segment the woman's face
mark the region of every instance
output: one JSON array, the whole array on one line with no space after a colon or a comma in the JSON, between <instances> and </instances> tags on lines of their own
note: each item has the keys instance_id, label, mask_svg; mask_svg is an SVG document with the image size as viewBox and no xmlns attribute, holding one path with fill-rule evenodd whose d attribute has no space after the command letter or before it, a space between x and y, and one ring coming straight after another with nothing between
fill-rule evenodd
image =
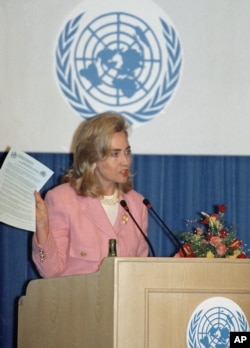
<instances>
[{"instance_id":1,"label":"woman's face","mask_svg":"<svg viewBox=\"0 0 250 348\"><path fill-rule=\"evenodd\" d=\"M116 183L126 183L129 174L129 170L131 163L131 150L130 146L128 142L127 135L123 132L117 132L113 134L111 140L110 149L106 157L96 163L96 167L95 172L103 188L105 195L113 195L114 187Z\"/></svg>"}]
</instances>

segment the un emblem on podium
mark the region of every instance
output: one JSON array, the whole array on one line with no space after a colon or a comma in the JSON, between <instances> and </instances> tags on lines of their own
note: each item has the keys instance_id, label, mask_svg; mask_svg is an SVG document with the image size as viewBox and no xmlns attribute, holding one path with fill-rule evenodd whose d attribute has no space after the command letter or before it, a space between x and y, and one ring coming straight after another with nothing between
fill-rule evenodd
<instances>
[{"instance_id":1,"label":"un emblem on podium","mask_svg":"<svg viewBox=\"0 0 250 348\"><path fill-rule=\"evenodd\" d=\"M240 307L235 302L223 297L213 297L201 303L193 313L188 325L187 334L187 348L229 348L230 340L230 332L245 332L249 331L249 326L246 318Z\"/></svg>"},{"instance_id":2,"label":"un emblem on podium","mask_svg":"<svg viewBox=\"0 0 250 348\"><path fill-rule=\"evenodd\" d=\"M179 38L171 22L152 4L150 22L144 11L138 11L137 6L129 0L122 7L128 7L126 11L109 11L109 7L115 8L117 3L108 1L105 5L107 10L101 13L92 10L90 14L82 7L80 12L71 17L66 23L60 33L56 49L56 75L61 90L72 108L84 118L89 118L98 113L107 110L119 112L126 116L130 123L137 124L149 121L165 107L172 97L180 78L182 63L182 52ZM90 6L94 6L95 1L92 1Z\"/></svg>"}]
</instances>

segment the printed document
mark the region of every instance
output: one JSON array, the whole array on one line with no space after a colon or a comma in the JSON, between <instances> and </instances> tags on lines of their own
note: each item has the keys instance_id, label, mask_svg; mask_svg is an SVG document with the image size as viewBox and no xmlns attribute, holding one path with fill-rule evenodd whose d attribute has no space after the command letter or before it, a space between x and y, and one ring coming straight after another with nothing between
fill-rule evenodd
<instances>
[{"instance_id":1,"label":"printed document","mask_svg":"<svg viewBox=\"0 0 250 348\"><path fill-rule=\"evenodd\" d=\"M14 227L33 232L35 231L35 205L34 190L39 191L49 179L53 175L53 171L26 153L16 149L11 149L8 153L0 170L0 221Z\"/></svg>"}]
</instances>

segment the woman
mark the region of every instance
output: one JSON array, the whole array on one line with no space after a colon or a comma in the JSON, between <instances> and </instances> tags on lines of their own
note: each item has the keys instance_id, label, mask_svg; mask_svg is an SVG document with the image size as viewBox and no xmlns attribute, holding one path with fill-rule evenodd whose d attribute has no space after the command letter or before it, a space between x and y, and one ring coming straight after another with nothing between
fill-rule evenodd
<instances>
[{"instance_id":1,"label":"woman","mask_svg":"<svg viewBox=\"0 0 250 348\"><path fill-rule=\"evenodd\" d=\"M125 200L135 219L146 235L148 224L147 209L142 202L143 198L140 194L133 190L130 177L131 149L128 140L128 127L124 118L118 114L110 113L103 113L81 124L75 137L74 156L73 165L64 178L62 184L49 191L43 200L38 192L35 192L36 208L36 231L33 238L33 249L32 256L38 270L42 277L52 277L95 272L99 269L101 263L108 254L109 239L117 239L117 256L148 256L148 247L146 242L139 230L119 202Z\"/></svg>"}]
</instances>

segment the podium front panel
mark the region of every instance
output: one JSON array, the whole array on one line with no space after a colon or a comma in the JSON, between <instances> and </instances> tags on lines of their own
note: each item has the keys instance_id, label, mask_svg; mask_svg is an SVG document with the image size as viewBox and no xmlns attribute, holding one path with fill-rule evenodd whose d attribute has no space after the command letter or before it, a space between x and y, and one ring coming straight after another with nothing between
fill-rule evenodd
<instances>
[{"instance_id":1,"label":"podium front panel","mask_svg":"<svg viewBox=\"0 0 250 348\"><path fill-rule=\"evenodd\" d=\"M233 301L243 310L248 322L250 321L250 260L220 259L145 258L106 258L99 271L92 274L31 281L27 289L26 296L21 297L19 301L18 328L18 348L52 348L56 347L65 348L143 348L183 348L187 347L187 329L192 314L200 304L208 299L221 297Z\"/></svg>"}]
</instances>

